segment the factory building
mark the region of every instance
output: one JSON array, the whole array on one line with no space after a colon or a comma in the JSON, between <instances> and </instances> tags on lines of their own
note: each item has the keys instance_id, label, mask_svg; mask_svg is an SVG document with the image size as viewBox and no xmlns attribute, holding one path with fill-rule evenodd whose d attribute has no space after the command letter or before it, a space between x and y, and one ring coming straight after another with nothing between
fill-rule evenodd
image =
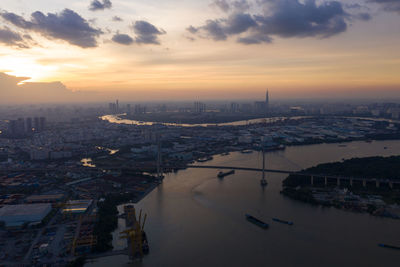
<instances>
[{"instance_id":1,"label":"factory building","mask_svg":"<svg viewBox=\"0 0 400 267\"><path fill-rule=\"evenodd\" d=\"M11 205L7 205L3 206L0 210L0 221L4 223L7 228L16 228L21 227L26 224L33 223L39 223L50 213L52 209L51 204L47 203L45 204L31 204Z\"/></svg>"},{"instance_id":2,"label":"factory building","mask_svg":"<svg viewBox=\"0 0 400 267\"><path fill-rule=\"evenodd\" d=\"M64 214L72 214L70 215L77 214L82 214L86 212L91 206L93 204L93 200L71 200L66 203L64 208L63 211Z\"/></svg>"}]
</instances>

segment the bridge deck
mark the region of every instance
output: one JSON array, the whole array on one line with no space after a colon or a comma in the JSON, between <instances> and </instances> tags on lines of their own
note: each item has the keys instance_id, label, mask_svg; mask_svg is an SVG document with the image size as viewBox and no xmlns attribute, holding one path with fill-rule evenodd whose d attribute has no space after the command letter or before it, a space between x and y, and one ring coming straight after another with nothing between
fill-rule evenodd
<instances>
[{"instance_id":1,"label":"bridge deck","mask_svg":"<svg viewBox=\"0 0 400 267\"><path fill-rule=\"evenodd\" d=\"M400 180L381 179L369 178L347 177L339 176L335 176L322 174L302 173L295 171L278 170L274 169L265 169L265 172L273 173L290 174L302 176L309 176L326 178L331 179L351 180L356 181L363 181L365 180L369 182L374 182L378 181L383 182L391 182L394 184L400 184ZM205 165L201 166L195 165L188 165L187 168L191 168L212 169L217 169L238 170L251 171L262 172L261 168L236 167L228 166L211 166Z\"/></svg>"}]
</instances>

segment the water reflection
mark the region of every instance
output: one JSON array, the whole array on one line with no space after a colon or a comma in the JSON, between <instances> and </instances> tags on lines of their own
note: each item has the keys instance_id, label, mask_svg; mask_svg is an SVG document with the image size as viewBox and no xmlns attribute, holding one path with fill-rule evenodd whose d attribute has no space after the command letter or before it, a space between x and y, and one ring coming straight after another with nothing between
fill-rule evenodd
<instances>
[{"instance_id":1,"label":"water reflection","mask_svg":"<svg viewBox=\"0 0 400 267\"><path fill-rule=\"evenodd\" d=\"M92 161L92 159L90 158L84 158L79 161L83 164L81 165L85 167L95 168L96 166Z\"/></svg>"},{"instance_id":2,"label":"water reflection","mask_svg":"<svg viewBox=\"0 0 400 267\"><path fill-rule=\"evenodd\" d=\"M122 114L118 115L105 115L100 118L111 123L126 124L143 126L162 125L168 126L189 127L199 127L222 126L242 126L251 124L262 123L272 123L289 119L294 119L294 120L298 119L309 118L307 116L289 117L283 117L263 118L239 121L223 123L215 123L193 124L172 123L152 122L147 122L120 118L119 117L127 114Z\"/></svg>"}]
</instances>

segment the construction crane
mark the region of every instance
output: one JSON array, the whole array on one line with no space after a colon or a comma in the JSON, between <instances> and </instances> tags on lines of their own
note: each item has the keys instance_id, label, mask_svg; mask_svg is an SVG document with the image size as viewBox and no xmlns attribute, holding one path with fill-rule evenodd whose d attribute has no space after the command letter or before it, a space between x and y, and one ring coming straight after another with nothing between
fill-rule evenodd
<instances>
[{"instance_id":1,"label":"construction crane","mask_svg":"<svg viewBox=\"0 0 400 267\"><path fill-rule=\"evenodd\" d=\"M139 220L136 220L134 205L130 205L128 209L124 209L129 212L126 215L127 220L133 217L133 223L132 227L120 233L123 235L119 238L128 239L128 248L131 252L131 258L137 258L135 257L143 258L144 254L147 254L149 250L147 239L144 229L145 221L146 223L147 214L145 214L142 223L142 210L140 210L139 216Z\"/></svg>"}]
</instances>

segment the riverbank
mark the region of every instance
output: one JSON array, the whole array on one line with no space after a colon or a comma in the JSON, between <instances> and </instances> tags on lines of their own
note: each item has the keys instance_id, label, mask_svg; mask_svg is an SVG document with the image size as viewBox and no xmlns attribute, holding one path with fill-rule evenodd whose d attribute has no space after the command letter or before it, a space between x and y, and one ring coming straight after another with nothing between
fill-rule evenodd
<instances>
[{"instance_id":1,"label":"riverbank","mask_svg":"<svg viewBox=\"0 0 400 267\"><path fill-rule=\"evenodd\" d=\"M400 180L400 156L393 156L389 157L377 157L355 158L339 162L320 164L314 167L304 169L301 173L311 173L315 174L322 173L321 177L313 177L311 182L311 176L289 175L283 182L282 194L293 199L309 203L315 205L332 206L337 208L359 212L367 212L375 216L380 216L400 219L400 185L388 182L389 180L394 181ZM374 179L374 182L365 183L358 180L352 181L344 179L339 181L335 179L328 181L323 176L350 177L368 179Z\"/></svg>"}]
</instances>

